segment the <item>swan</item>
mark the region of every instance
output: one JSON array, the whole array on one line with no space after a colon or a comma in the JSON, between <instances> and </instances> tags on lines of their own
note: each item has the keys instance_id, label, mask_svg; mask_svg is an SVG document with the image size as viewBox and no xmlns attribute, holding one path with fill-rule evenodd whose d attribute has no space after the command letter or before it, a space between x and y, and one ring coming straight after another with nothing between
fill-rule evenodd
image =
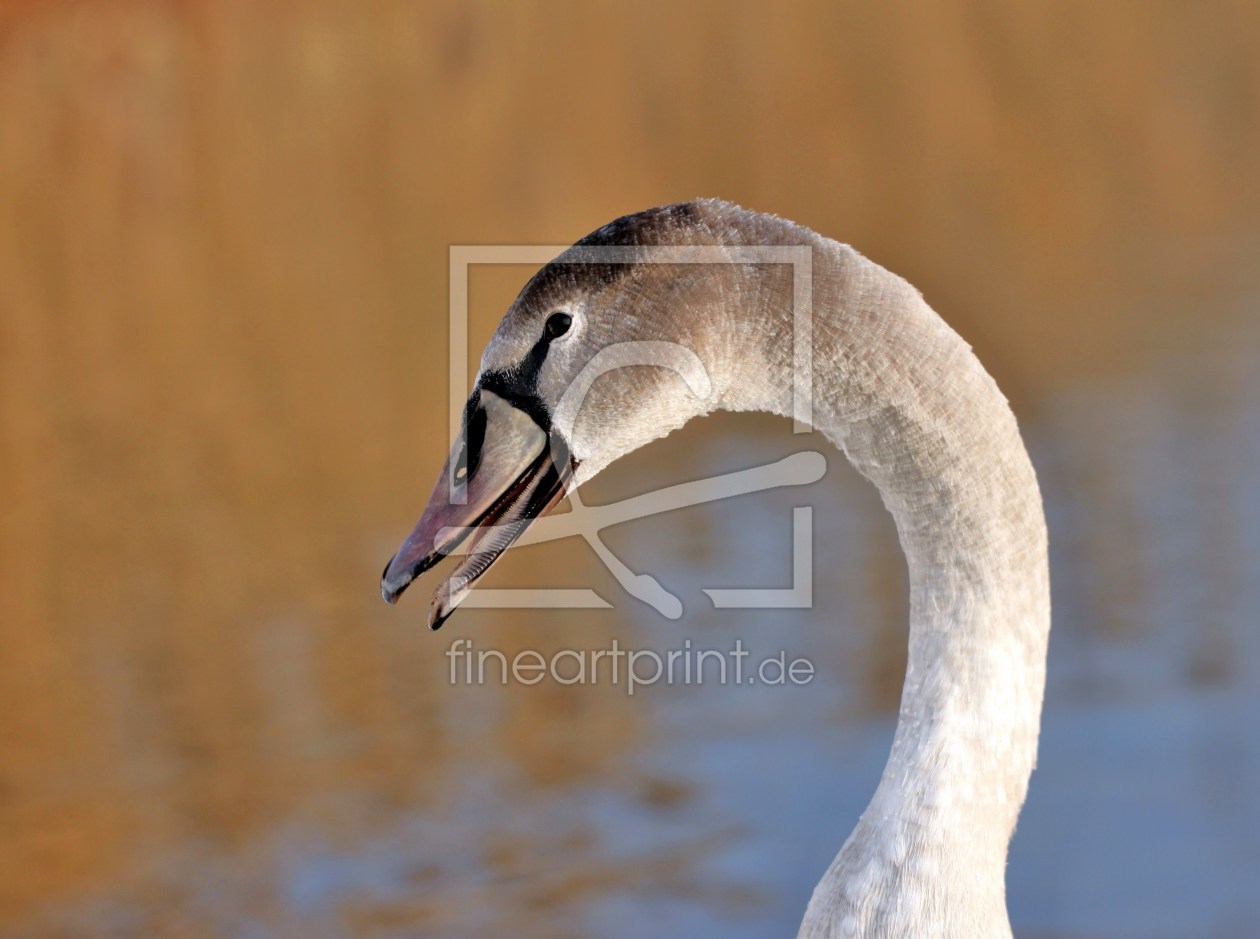
<instances>
[{"instance_id":1,"label":"swan","mask_svg":"<svg viewBox=\"0 0 1260 939\"><path fill-rule=\"evenodd\" d=\"M1046 525L1038 483L1008 402L968 346L905 281L849 247L782 218L716 200L695 200L627 215L589 234L539 271L516 298L486 347L458 438L419 521L382 574L382 595L392 604L413 579L472 536L464 556L434 597L430 626L437 629L479 577L533 520L616 459L714 409L755 410L800 417L803 403L793 395L793 267L740 261L745 246L807 246L812 288L812 357L805 414L877 489L895 522L908 565L911 591L908 664L891 752L875 794L811 896L798 937L1011 937L1004 880L1007 851L1035 764L1050 618ZM605 370L578 395L565 394L592 361L610 348L634 344L676 344L698 359L708 383L683 380L676 369L641 367ZM688 246L706 246L730 263L688 264ZM623 252L610 263L606 248Z\"/></svg>"}]
</instances>

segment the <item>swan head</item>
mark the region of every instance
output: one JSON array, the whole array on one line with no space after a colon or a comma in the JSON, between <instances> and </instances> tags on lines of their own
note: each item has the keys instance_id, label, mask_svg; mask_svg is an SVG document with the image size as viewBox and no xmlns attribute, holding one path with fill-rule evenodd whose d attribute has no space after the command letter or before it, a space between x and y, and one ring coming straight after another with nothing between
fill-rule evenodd
<instances>
[{"instance_id":1,"label":"swan head","mask_svg":"<svg viewBox=\"0 0 1260 939\"><path fill-rule=\"evenodd\" d=\"M713 409L720 401L719 311L729 288L730 264L683 263L686 247L707 243L720 251L710 225L714 206L685 202L624 217L588 235L538 272L511 305L487 346L463 414L462 428L419 521L384 571L381 588L384 599L392 604L416 577L459 548L465 555L435 595L429 626L437 629L474 584L534 519L548 511L571 490L620 457Z\"/></svg>"}]
</instances>

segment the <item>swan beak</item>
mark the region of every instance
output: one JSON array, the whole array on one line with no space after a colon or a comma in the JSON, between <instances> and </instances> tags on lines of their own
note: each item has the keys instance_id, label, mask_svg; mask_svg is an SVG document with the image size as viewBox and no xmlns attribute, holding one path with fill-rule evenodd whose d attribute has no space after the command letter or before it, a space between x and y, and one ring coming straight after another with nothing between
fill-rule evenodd
<instances>
[{"instance_id":1,"label":"swan beak","mask_svg":"<svg viewBox=\"0 0 1260 939\"><path fill-rule=\"evenodd\" d=\"M465 556L434 595L429 628L438 629L476 582L529 525L563 498L575 467L560 433L546 431L530 414L492 392L480 388L470 399L464 415L464 428L444 466L418 522L382 573L381 596L392 605L415 578L458 549Z\"/></svg>"}]
</instances>

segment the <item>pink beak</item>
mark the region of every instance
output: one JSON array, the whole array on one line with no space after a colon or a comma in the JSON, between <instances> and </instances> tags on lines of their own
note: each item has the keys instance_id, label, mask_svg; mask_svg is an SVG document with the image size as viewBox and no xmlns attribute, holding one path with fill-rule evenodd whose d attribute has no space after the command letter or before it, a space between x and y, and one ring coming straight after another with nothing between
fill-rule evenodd
<instances>
[{"instance_id":1,"label":"pink beak","mask_svg":"<svg viewBox=\"0 0 1260 939\"><path fill-rule=\"evenodd\" d=\"M418 522L382 573L381 591L384 599L392 605L415 578L435 565L472 536L465 557L434 595L429 627L438 629L476 582L529 525L563 498L576 467L560 434L544 430L533 417L490 390L480 389L473 395L466 410L464 428L444 466Z\"/></svg>"}]
</instances>

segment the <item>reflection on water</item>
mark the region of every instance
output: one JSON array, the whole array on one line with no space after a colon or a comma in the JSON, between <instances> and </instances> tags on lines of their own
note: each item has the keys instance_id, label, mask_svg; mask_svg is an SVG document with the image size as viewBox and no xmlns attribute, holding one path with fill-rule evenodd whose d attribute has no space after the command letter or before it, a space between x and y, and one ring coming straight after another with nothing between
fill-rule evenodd
<instances>
[{"instance_id":1,"label":"reflection on water","mask_svg":"<svg viewBox=\"0 0 1260 939\"><path fill-rule=\"evenodd\" d=\"M11 923L4 935L498 936L508 927L523 936L757 936L790 934L812 887L873 790L890 742L889 706L899 689L903 588L890 525L872 491L835 455L827 479L811 488L819 550L815 610L767 614L707 609L700 587L785 582L791 509L802 493L786 490L678 512L611 532L631 568L657 572L689 609L681 626L620 598L625 622L596 621L594 638L569 631L565 641L602 647L610 636L665 652L689 637L699 646L723 648L739 634L756 656L782 649L814 660L819 677L807 688L651 687L628 699L623 689L447 686L443 654L453 636L417 634L421 612L359 632L379 660L361 679L394 685L388 700L412 710L375 726L334 717L339 683L327 686L308 621L275 618L256 628L243 683L263 692L252 757L226 771L162 727L178 719L181 689L146 671L144 657L96 650L105 726L129 746L114 793L128 821L116 831L119 866ZM1033 936L1247 936L1260 916L1254 885L1260 878L1260 742L1253 725L1260 708L1260 588L1260 487L1252 470L1260 453L1260 331L1246 328L1178 358L1176 377L1164 366L1108 388L1065 392L1026 425L1045 488L1054 549L1056 621L1041 766L1015 843L1009 877L1011 914L1020 933ZM659 446L676 459L639 454L627 468L636 488L727 469L813 444L777 421L723 415ZM30 815L92 800L91 779L22 798ZM486 630L487 614L470 612L453 627L499 648L512 648L512 634ZM18 842L28 859L56 849L57 827Z\"/></svg>"},{"instance_id":2,"label":"reflection on water","mask_svg":"<svg viewBox=\"0 0 1260 939\"><path fill-rule=\"evenodd\" d=\"M524 548L494 571L494 585L592 586L619 604L614 613L465 611L438 637L423 631L423 585L396 610L380 605L375 582L446 453L446 259L450 243L564 242L627 210L709 192L801 219L909 275L973 343L1017 404L1045 487L1052 535L1055 605L1045 747L1009 869L1012 917L1026 936L1251 936L1257 909L1260 673L1260 376L1254 280L1260 9L1129 6L800 4L800 16L767 21L762 7L687 6L664 31L654 17L576 4L533 16L462 3L117 3L7 4L0 16L0 937L459 936L785 935L870 793L885 757L904 664L906 581L893 530L874 493L834 454L824 482L623 525L606 539L633 570L654 573L688 605L678 624L629 601L579 542ZM728 643L811 658L819 675L806 689L726 688L450 687L446 649L461 634L502 650ZM602 502L817 445L778 422L724 414L631 457L590 490ZM816 609L760 616L712 611L700 588L788 584L792 506L815 505ZM503 268L473 278L471 337L477 347L528 272Z\"/></svg>"}]
</instances>

